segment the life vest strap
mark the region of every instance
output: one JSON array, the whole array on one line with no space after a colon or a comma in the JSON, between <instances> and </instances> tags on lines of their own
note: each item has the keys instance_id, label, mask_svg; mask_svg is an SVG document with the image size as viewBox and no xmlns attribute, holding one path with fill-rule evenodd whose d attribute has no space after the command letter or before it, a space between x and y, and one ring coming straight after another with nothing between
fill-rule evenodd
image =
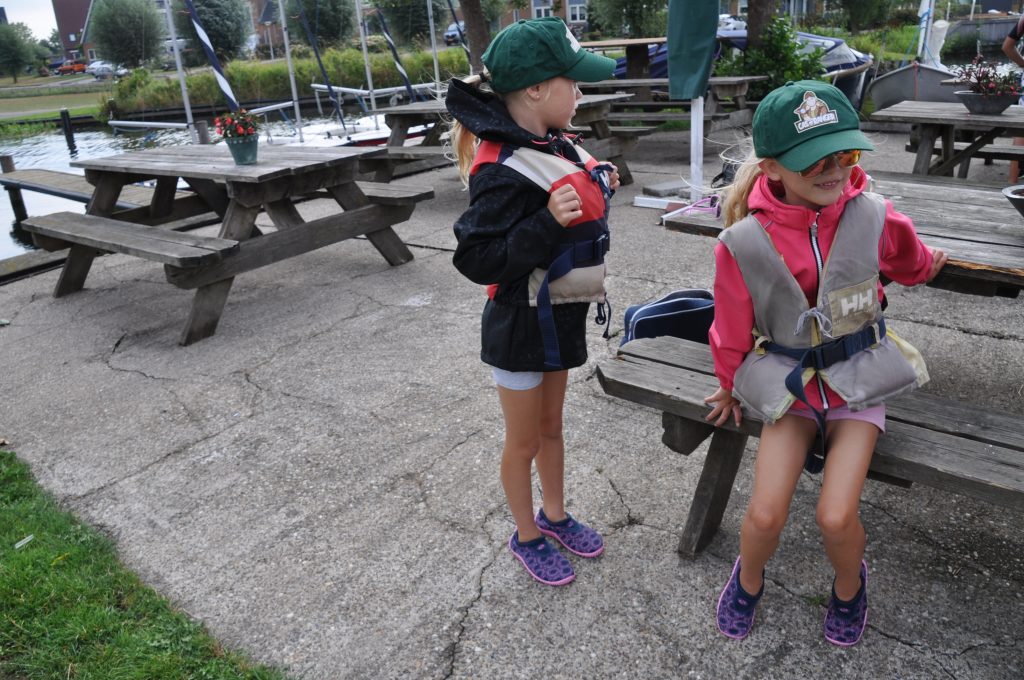
<instances>
[{"instance_id":1,"label":"life vest strap","mask_svg":"<svg viewBox=\"0 0 1024 680\"><path fill-rule=\"evenodd\" d=\"M549 284L567 274L575 267L590 266L602 263L605 255L610 249L610 238L608 234L604 234L598 238L563 244L560 246L561 252L550 265L537 293L537 301L538 315L545 356L544 364L546 368L557 370L562 368L559 345L553 317L553 309L550 297Z\"/></svg>"},{"instance_id":2,"label":"life vest strap","mask_svg":"<svg viewBox=\"0 0 1024 680\"><path fill-rule=\"evenodd\" d=\"M804 368L813 368L818 371L845 360L881 341L886 335L885 320L881 317L878 322L853 333L823 344L808 348L790 348L770 341L763 343L764 350L779 353L797 360L797 366L785 377L785 385L789 392L812 411L818 426L820 442L819 452L813 449L808 452L805 467L810 473L817 473L823 468L825 455L825 417L827 410L819 411L808 402L802 378Z\"/></svg>"}]
</instances>

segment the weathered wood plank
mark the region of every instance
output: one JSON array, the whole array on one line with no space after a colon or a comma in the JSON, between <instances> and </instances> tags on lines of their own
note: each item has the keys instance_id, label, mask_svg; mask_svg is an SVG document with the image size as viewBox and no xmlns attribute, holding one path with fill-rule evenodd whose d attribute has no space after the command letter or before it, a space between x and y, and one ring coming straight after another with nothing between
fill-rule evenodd
<instances>
[{"instance_id":1,"label":"weathered wood plank","mask_svg":"<svg viewBox=\"0 0 1024 680\"><path fill-rule=\"evenodd\" d=\"M887 406L887 433L879 439L871 466L872 471L979 498L986 501L1018 509L1024 508L1024 422L1017 416L944 399L919 392L892 400ZM702 425L708 409L702 399L718 387L707 347L673 338L659 338L626 343L620 356L598 365L598 379L606 393L677 415ZM739 433L757 436L761 426L759 421L744 417ZM723 429L734 431L736 427L731 423Z\"/></svg>"},{"instance_id":2,"label":"weathered wood plank","mask_svg":"<svg viewBox=\"0 0 1024 680\"><path fill-rule=\"evenodd\" d=\"M24 228L30 232L99 250L125 253L179 267L192 267L205 263L219 260L225 255L235 252L239 244L234 241L129 224L106 218L67 212L48 215L33 217L24 223Z\"/></svg>"},{"instance_id":3,"label":"weathered wood plank","mask_svg":"<svg viewBox=\"0 0 1024 680\"><path fill-rule=\"evenodd\" d=\"M1014 414L1003 413L969 403L952 400L923 391L916 391L891 400L886 405L887 419L919 425L931 429L1024 452L1024 419ZM714 377L713 360L708 346L667 336L656 338L638 339L625 344L619 350L620 355L659 365L674 367L701 375ZM717 389L717 379L713 384L713 389Z\"/></svg>"},{"instance_id":4,"label":"weathered wood plank","mask_svg":"<svg viewBox=\"0 0 1024 680\"><path fill-rule=\"evenodd\" d=\"M423 200L432 199L435 195L432 187L401 184L357 181L357 185L370 202L385 205L405 205L414 204Z\"/></svg>"},{"instance_id":5,"label":"weathered wood plank","mask_svg":"<svg viewBox=\"0 0 1024 680\"><path fill-rule=\"evenodd\" d=\"M180 288L188 289L200 287L227 278L356 236L390 228L391 224L404 221L412 214L413 206L395 206L369 205L362 208L331 215L305 223L301 229L286 229L241 242L237 253L217 263L197 269L184 269L171 266L165 267L165 274L169 282Z\"/></svg>"}]
</instances>

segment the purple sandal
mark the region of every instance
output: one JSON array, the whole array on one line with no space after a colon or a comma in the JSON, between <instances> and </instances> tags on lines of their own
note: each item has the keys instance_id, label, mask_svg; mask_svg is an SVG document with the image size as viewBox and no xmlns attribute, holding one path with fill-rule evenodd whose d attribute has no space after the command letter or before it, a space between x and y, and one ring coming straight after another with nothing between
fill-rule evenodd
<instances>
[{"instance_id":1,"label":"purple sandal","mask_svg":"<svg viewBox=\"0 0 1024 680\"><path fill-rule=\"evenodd\" d=\"M824 634L826 639L833 644L846 647L857 644L860 640L866 627L868 606L866 593L867 585L867 569L866 562L862 560L860 572L861 586L858 592L850 602L839 601L833 588L824 621Z\"/></svg>"},{"instance_id":2,"label":"purple sandal","mask_svg":"<svg viewBox=\"0 0 1024 680\"><path fill-rule=\"evenodd\" d=\"M518 539L518 530L509 539L509 548L515 556L522 563L533 578L542 583L554 586L564 585L574 580L575 574L571 565L565 557L560 553L542 536L521 544Z\"/></svg>"},{"instance_id":3,"label":"purple sandal","mask_svg":"<svg viewBox=\"0 0 1024 680\"><path fill-rule=\"evenodd\" d=\"M756 606L764 590L764 583L756 596L751 596L743 590L739 583L740 563L741 558L737 557L729 581L723 589L718 601L716 614L718 631L730 638L740 640L745 638L749 634L753 624Z\"/></svg>"},{"instance_id":4,"label":"purple sandal","mask_svg":"<svg viewBox=\"0 0 1024 680\"><path fill-rule=\"evenodd\" d=\"M603 539L597 532L588 526L579 522L567 513L565 519L559 522L553 522L548 519L541 507L534 520L542 534L554 538L572 553L584 557L596 557L604 551Z\"/></svg>"}]
</instances>

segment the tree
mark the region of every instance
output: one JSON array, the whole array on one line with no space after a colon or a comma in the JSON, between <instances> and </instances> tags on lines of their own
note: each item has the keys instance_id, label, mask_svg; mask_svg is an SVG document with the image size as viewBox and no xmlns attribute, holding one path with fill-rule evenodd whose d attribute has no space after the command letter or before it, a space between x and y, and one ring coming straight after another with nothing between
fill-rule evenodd
<instances>
[{"instance_id":1,"label":"tree","mask_svg":"<svg viewBox=\"0 0 1024 680\"><path fill-rule=\"evenodd\" d=\"M50 35L47 39L39 41L39 44L48 49L49 54L60 54L63 50L58 29L53 29Z\"/></svg>"},{"instance_id":2,"label":"tree","mask_svg":"<svg viewBox=\"0 0 1024 680\"><path fill-rule=\"evenodd\" d=\"M117 64L135 67L162 52L166 30L164 21L152 0L95 0L91 15L87 34L89 41L95 44L103 58Z\"/></svg>"},{"instance_id":3,"label":"tree","mask_svg":"<svg viewBox=\"0 0 1024 680\"><path fill-rule=\"evenodd\" d=\"M18 75L33 62L33 55L30 41L26 41L22 28L27 29L23 24L0 24L0 72L9 74L17 84ZM32 31L28 31L29 37Z\"/></svg>"},{"instance_id":4,"label":"tree","mask_svg":"<svg viewBox=\"0 0 1024 680\"><path fill-rule=\"evenodd\" d=\"M301 4L319 49L328 46L338 46L353 36L356 32L354 4L351 0L301 0ZM299 8L299 0L290 0L287 4L287 19L291 35L297 36L304 42L308 43L309 39L301 22Z\"/></svg>"},{"instance_id":5,"label":"tree","mask_svg":"<svg viewBox=\"0 0 1024 680\"><path fill-rule=\"evenodd\" d=\"M758 48L762 45L764 31L772 17L774 4L773 0L749 0L747 11L747 47Z\"/></svg>"},{"instance_id":6,"label":"tree","mask_svg":"<svg viewBox=\"0 0 1024 680\"><path fill-rule=\"evenodd\" d=\"M425 2L421 0L376 0L375 4L384 14L390 31L397 40L408 42L418 38L429 38L429 19ZM436 22L438 17L443 17L447 11L447 4L441 0L431 0L433 13Z\"/></svg>"},{"instance_id":7,"label":"tree","mask_svg":"<svg viewBox=\"0 0 1024 680\"><path fill-rule=\"evenodd\" d=\"M641 37L664 36L667 31L667 3L649 2L638 2L634 0L591 0L590 9L597 23L606 31L631 37Z\"/></svg>"},{"instance_id":8,"label":"tree","mask_svg":"<svg viewBox=\"0 0 1024 680\"><path fill-rule=\"evenodd\" d=\"M473 72L479 72L483 70L482 56L490 42L491 36L487 20L482 8L481 0L461 0L461 7L465 24L465 32L470 52L470 65Z\"/></svg>"},{"instance_id":9,"label":"tree","mask_svg":"<svg viewBox=\"0 0 1024 680\"><path fill-rule=\"evenodd\" d=\"M884 20L888 11L888 0L841 0L839 3L847 15L849 31L854 32L867 28L873 28L879 26Z\"/></svg>"},{"instance_id":10,"label":"tree","mask_svg":"<svg viewBox=\"0 0 1024 680\"><path fill-rule=\"evenodd\" d=\"M214 52L220 60L227 61L239 55L253 29L249 5L245 0L192 0L198 17L211 43ZM173 0L175 28L178 36L188 40L192 49L187 54L186 58L190 64L206 63L206 58L195 30L189 13L182 0Z\"/></svg>"}]
</instances>

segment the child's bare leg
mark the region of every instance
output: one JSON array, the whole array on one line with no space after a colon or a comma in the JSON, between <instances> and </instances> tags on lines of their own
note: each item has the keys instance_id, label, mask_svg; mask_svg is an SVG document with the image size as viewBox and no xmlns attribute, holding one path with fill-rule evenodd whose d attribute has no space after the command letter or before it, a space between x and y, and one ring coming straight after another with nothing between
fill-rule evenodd
<instances>
[{"instance_id":1,"label":"child's bare leg","mask_svg":"<svg viewBox=\"0 0 1024 680\"><path fill-rule=\"evenodd\" d=\"M501 464L501 479L509 507L517 528L520 542L526 542L542 536L534 522L532 495L532 463L540 448L540 420L543 386L543 385L527 390L513 390L498 386L498 392L505 423L505 439Z\"/></svg>"},{"instance_id":2,"label":"child's bare leg","mask_svg":"<svg viewBox=\"0 0 1024 680\"><path fill-rule=\"evenodd\" d=\"M553 372L545 372L541 386L542 396L540 419L540 448L535 460L542 488L542 502L545 516L555 523L565 518L564 497L564 461L563 408L567 382L568 370Z\"/></svg>"},{"instance_id":3,"label":"child's bare leg","mask_svg":"<svg viewBox=\"0 0 1024 680\"><path fill-rule=\"evenodd\" d=\"M755 464L754 486L749 505L741 526L740 543L741 568L740 573L740 585L749 594L758 594L762 585L762 569L778 546L779 538L786 521L791 500L804 463L808 448L812 444L817 427L814 421L794 415L785 415L774 424L763 426Z\"/></svg>"},{"instance_id":4,"label":"child's bare leg","mask_svg":"<svg viewBox=\"0 0 1024 680\"><path fill-rule=\"evenodd\" d=\"M828 440L829 449L824 468L822 488L817 508L817 522L821 531L827 555L835 571L835 593L840 600L851 600L860 589L860 568L865 546L865 532L858 513L860 497L867 471L879 433L878 428L870 423L854 420L840 420L830 423Z\"/></svg>"}]
</instances>

